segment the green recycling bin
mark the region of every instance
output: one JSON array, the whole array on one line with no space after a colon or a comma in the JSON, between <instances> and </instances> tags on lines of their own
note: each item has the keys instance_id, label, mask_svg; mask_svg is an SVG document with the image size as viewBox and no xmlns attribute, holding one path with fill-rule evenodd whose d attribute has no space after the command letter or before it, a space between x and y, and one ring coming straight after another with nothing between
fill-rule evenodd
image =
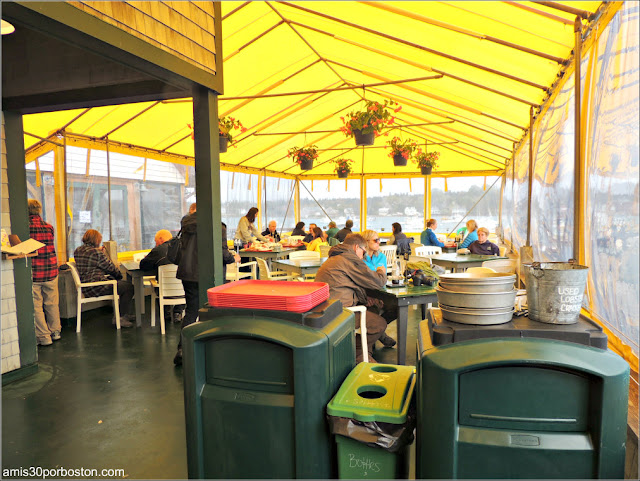
<instances>
[{"instance_id":1,"label":"green recycling bin","mask_svg":"<svg viewBox=\"0 0 640 481\"><path fill-rule=\"evenodd\" d=\"M327 411L332 433L336 435L339 479L399 479L408 477L408 447L413 440L413 431L415 424L412 401L416 380L415 367L380 364L360 363L349 374L327 407Z\"/></svg>"}]
</instances>

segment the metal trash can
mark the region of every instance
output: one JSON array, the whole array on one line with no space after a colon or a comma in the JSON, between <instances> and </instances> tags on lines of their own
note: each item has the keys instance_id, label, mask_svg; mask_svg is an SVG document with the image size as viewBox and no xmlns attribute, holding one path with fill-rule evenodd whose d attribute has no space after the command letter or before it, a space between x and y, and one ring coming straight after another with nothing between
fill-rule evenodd
<instances>
[{"instance_id":1,"label":"metal trash can","mask_svg":"<svg viewBox=\"0 0 640 481\"><path fill-rule=\"evenodd\" d=\"M415 367L380 364L360 363L351 372L327 407L327 411L332 433L336 435L338 458L338 471L340 479L403 479L408 477L408 447L413 441L413 433L415 425L415 406L412 400L416 380Z\"/></svg>"},{"instance_id":2,"label":"metal trash can","mask_svg":"<svg viewBox=\"0 0 640 481\"><path fill-rule=\"evenodd\" d=\"M555 324L572 324L578 322L582 304L583 296L586 286L589 267L570 262L535 262L531 264L523 264L523 268L526 285L529 315L530 319L541 322Z\"/></svg>"}]
</instances>

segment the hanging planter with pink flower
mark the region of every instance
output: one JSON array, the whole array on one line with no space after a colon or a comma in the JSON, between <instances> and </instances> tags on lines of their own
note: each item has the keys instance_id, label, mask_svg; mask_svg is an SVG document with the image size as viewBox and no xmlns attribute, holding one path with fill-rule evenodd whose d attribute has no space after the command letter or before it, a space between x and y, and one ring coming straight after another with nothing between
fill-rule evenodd
<instances>
[{"instance_id":1,"label":"hanging planter with pink flower","mask_svg":"<svg viewBox=\"0 0 640 481\"><path fill-rule=\"evenodd\" d=\"M318 157L317 148L316 144L311 146L299 148L297 147L288 150L287 156L292 158L294 163L298 164L301 170L311 170L313 167L313 161Z\"/></svg>"},{"instance_id":2,"label":"hanging planter with pink flower","mask_svg":"<svg viewBox=\"0 0 640 481\"><path fill-rule=\"evenodd\" d=\"M349 173L351 173L353 169L352 165L354 161L350 159L340 158L341 159L336 159L332 161L335 165L334 171L337 173L338 178L347 178Z\"/></svg>"},{"instance_id":3,"label":"hanging planter with pink flower","mask_svg":"<svg viewBox=\"0 0 640 481\"><path fill-rule=\"evenodd\" d=\"M423 152L419 147L413 160L421 169L421 173L424 175L431 175L433 168L437 167L437 160L439 159L440 153L438 152Z\"/></svg>"},{"instance_id":4,"label":"hanging planter with pink flower","mask_svg":"<svg viewBox=\"0 0 640 481\"><path fill-rule=\"evenodd\" d=\"M410 139L402 140L398 137L393 137L392 140L387 142L389 147L392 147L388 157L392 157L394 162L394 166L406 166L414 151L417 147L417 143Z\"/></svg>"},{"instance_id":5,"label":"hanging planter with pink flower","mask_svg":"<svg viewBox=\"0 0 640 481\"><path fill-rule=\"evenodd\" d=\"M395 122L395 118L391 112L397 112L402 108L399 106L393 110L393 106L399 105L395 102L390 100L386 100L382 103L375 101L366 101L364 110L351 112L345 117L340 117L344 124L341 130L345 135L354 137L357 146L368 146L373 145L375 137L380 135L383 128L391 125Z\"/></svg>"},{"instance_id":6,"label":"hanging planter with pink flower","mask_svg":"<svg viewBox=\"0 0 640 481\"><path fill-rule=\"evenodd\" d=\"M219 120L219 150L221 154L227 152L228 144L231 144L233 137L231 133L232 130L238 130L242 133L246 132L248 129L244 127L240 121L232 117L220 117Z\"/></svg>"}]
</instances>

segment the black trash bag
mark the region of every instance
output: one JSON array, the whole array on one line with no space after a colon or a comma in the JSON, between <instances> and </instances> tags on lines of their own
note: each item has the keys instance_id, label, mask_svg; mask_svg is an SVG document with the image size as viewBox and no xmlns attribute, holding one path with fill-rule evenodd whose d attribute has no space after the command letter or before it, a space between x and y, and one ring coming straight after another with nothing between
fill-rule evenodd
<instances>
[{"instance_id":1,"label":"black trash bag","mask_svg":"<svg viewBox=\"0 0 640 481\"><path fill-rule=\"evenodd\" d=\"M415 397L411 402L407 414L407 418L405 422L401 424L397 424L382 422L364 422L349 418L327 415L332 434L345 436L360 442L370 447L374 447L381 448L391 453L395 453L408 446L414 441L414 431L416 424L416 418Z\"/></svg>"}]
</instances>

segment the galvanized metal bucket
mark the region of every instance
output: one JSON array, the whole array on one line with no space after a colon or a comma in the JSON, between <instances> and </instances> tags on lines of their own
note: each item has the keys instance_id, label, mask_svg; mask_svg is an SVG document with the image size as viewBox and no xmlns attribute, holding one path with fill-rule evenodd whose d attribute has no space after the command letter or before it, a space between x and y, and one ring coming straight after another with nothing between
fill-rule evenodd
<instances>
[{"instance_id":1,"label":"galvanized metal bucket","mask_svg":"<svg viewBox=\"0 0 640 481\"><path fill-rule=\"evenodd\" d=\"M578 321L587 280L588 267L570 261L568 262L535 262L531 264L523 264L526 286L528 304L529 318L536 321L552 324L572 324Z\"/></svg>"}]
</instances>

